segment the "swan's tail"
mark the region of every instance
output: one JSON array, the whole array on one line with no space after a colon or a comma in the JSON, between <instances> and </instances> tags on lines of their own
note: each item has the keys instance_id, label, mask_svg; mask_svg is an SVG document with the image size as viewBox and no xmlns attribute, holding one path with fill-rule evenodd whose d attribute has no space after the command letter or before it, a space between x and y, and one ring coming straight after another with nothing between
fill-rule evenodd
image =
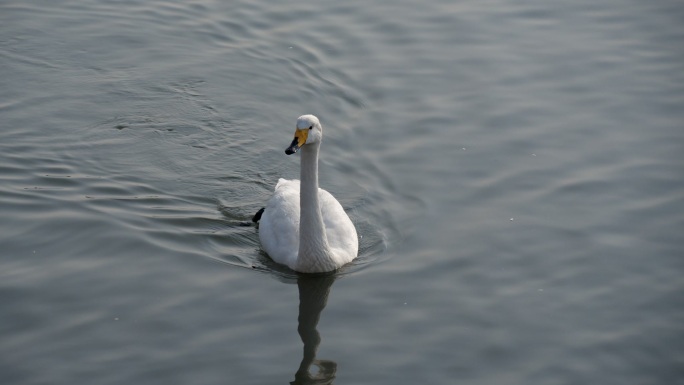
<instances>
[{"instance_id":1,"label":"swan's tail","mask_svg":"<svg viewBox=\"0 0 684 385\"><path fill-rule=\"evenodd\" d=\"M252 220L255 224L258 223L262 216L265 209L266 208L262 208L253 216Z\"/></svg>"}]
</instances>

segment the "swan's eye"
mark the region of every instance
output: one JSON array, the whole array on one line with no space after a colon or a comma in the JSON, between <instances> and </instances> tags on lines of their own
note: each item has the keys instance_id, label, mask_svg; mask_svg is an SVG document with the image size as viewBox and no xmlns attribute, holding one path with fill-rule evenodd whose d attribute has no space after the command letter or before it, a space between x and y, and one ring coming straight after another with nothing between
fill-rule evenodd
<instances>
[{"instance_id":1,"label":"swan's eye","mask_svg":"<svg viewBox=\"0 0 684 385\"><path fill-rule=\"evenodd\" d=\"M313 126L311 126L310 125L309 130L312 130Z\"/></svg>"}]
</instances>

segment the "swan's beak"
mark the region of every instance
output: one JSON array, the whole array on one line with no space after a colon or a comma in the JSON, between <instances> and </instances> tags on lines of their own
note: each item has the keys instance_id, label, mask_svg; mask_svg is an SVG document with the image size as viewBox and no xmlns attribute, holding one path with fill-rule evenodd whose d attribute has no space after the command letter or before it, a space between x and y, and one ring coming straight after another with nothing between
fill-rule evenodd
<instances>
[{"instance_id":1,"label":"swan's beak","mask_svg":"<svg viewBox=\"0 0 684 385\"><path fill-rule=\"evenodd\" d=\"M306 129L300 130L298 128L295 132L295 136L291 144L285 151L286 154L289 155L296 153L306 142L308 134L308 130Z\"/></svg>"}]
</instances>

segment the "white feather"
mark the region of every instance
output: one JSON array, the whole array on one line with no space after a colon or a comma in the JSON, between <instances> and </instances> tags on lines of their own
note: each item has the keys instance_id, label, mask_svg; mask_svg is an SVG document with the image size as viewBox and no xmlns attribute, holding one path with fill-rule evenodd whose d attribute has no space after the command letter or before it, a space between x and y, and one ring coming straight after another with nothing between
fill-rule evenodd
<instances>
[{"instance_id":1,"label":"white feather","mask_svg":"<svg viewBox=\"0 0 684 385\"><path fill-rule=\"evenodd\" d=\"M317 161L322 129L316 117L306 114L298 119L298 129L315 126L317 132L312 132L302 148L302 179L307 187L305 191L318 191L318 199L308 199L302 196L302 183L298 180L286 180L281 178L276 185L274 194L268 202L261 218L259 228L259 236L264 251L276 262L287 266L294 270L302 272L321 272L335 270L352 261L358 254L358 239L356 229L339 202L328 191L318 188ZM306 216L302 224L302 211ZM302 204L307 206L307 210L302 210Z\"/></svg>"}]
</instances>

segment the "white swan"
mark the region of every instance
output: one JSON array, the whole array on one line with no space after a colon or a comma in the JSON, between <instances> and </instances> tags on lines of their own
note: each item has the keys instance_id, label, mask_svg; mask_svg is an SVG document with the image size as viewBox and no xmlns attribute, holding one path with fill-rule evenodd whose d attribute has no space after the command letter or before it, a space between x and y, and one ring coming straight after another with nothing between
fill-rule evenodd
<instances>
[{"instance_id":1,"label":"white swan","mask_svg":"<svg viewBox=\"0 0 684 385\"><path fill-rule=\"evenodd\" d=\"M301 181L280 179L276 185L274 194L268 202L260 218L259 235L263 249L275 262L285 265L296 271L307 273L325 272L335 270L355 259L358 253L358 239L356 229L338 201L328 192L318 187L318 157L322 136L322 127L317 117L309 114L298 117L294 139L284 153L291 155L301 148Z\"/></svg>"}]
</instances>

